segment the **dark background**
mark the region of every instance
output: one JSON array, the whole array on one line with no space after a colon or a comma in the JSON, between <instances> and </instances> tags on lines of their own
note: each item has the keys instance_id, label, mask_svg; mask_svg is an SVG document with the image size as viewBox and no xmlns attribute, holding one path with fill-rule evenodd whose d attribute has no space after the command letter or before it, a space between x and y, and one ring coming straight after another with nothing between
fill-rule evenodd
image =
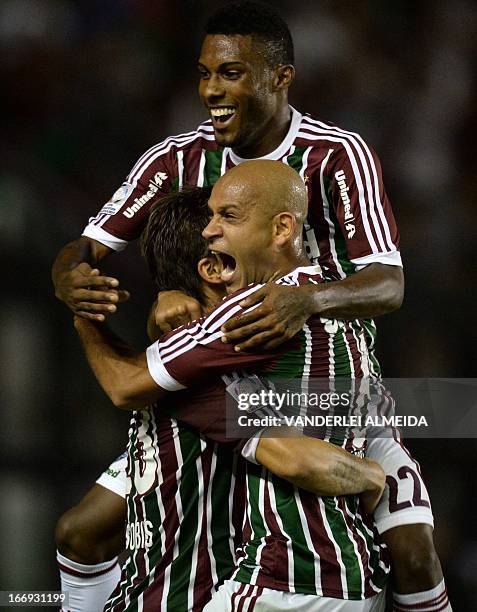
<instances>
[{"instance_id":1,"label":"dark background","mask_svg":"<svg viewBox=\"0 0 477 612\"><path fill-rule=\"evenodd\" d=\"M140 153L169 135L188 131L207 118L196 93L196 66L204 17L221 3L212 1L150 2L135 0L2 0L0 4L0 75L1 83L0 250L2 257L1 337L0 534L2 549L0 589L58 589L53 532L56 519L85 492L97 476L125 446L128 417L115 411L99 390L83 360L67 309L54 298L50 278L50 265L61 246L78 236L86 223L118 187ZM477 28L475 4L467 0L321 2L274 2L288 21L295 39L297 76L290 99L297 108L361 133L381 156L386 186L400 227L406 276L406 302L399 312L379 320L379 352L387 377L475 377L475 294L476 178L475 133ZM418 441L412 444L430 489L436 520L436 539L455 611L474 609L477 593L476 440ZM116 328L139 347L145 344L144 321L153 291L134 245L112 260L106 266L132 293L132 299L115 317Z\"/></svg>"}]
</instances>

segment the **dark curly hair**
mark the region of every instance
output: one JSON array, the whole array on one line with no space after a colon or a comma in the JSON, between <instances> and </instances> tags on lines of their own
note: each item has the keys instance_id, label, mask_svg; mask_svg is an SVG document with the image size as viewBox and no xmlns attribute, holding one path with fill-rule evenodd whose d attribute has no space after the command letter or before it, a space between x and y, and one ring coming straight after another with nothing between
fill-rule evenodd
<instances>
[{"instance_id":1,"label":"dark curly hair","mask_svg":"<svg viewBox=\"0 0 477 612\"><path fill-rule=\"evenodd\" d=\"M294 64L294 52L293 41L288 26L272 6L247 0L229 2L215 12L208 20L205 29L206 34L218 34L231 35L238 34L251 36L263 45L265 58L270 67L274 68L279 65Z\"/></svg>"},{"instance_id":2,"label":"dark curly hair","mask_svg":"<svg viewBox=\"0 0 477 612\"><path fill-rule=\"evenodd\" d=\"M152 206L148 222L141 236L141 250L151 273L157 284L159 291L172 290L180 290L202 302L200 279L197 270L197 264L208 252L207 242L202 236L202 232L210 220L211 214L208 204L211 188L186 187L176 193L172 193L161 198Z\"/></svg>"}]
</instances>

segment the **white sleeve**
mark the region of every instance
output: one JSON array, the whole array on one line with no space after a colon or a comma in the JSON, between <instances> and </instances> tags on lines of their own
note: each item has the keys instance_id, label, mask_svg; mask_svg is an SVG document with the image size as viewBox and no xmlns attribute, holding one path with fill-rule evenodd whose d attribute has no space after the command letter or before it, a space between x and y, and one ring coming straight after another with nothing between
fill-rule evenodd
<instances>
[{"instance_id":1,"label":"white sleeve","mask_svg":"<svg viewBox=\"0 0 477 612\"><path fill-rule=\"evenodd\" d=\"M92 224L88 224L83 231L82 235L97 241L117 252L124 250L128 244L128 242L115 237L110 234L101 228L96 226Z\"/></svg>"},{"instance_id":2,"label":"white sleeve","mask_svg":"<svg viewBox=\"0 0 477 612\"><path fill-rule=\"evenodd\" d=\"M265 430L266 429L261 429L263 430L258 431L255 435L246 442L242 449L241 454L245 459L257 465L260 465L256 458L256 451L261 437Z\"/></svg>"},{"instance_id":3,"label":"white sleeve","mask_svg":"<svg viewBox=\"0 0 477 612\"><path fill-rule=\"evenodd\" d=\"M373 263L381 263L387 265L399 267L403 267L401 256L399 251L390 251L392 252L380 253L373 253L373 254L350 260L355 264L358 271L369 265Z\"/></svg>"},{"instance_id":4,"label":"white sleeve","mask_svg":"<svg viewBox=\"0 0 477 612\"><path fill-rule=\"evenodd\" d=\"M169 374L162 361L159 350L159 341L157 341L146 349L146 354L148 367L150 375L159 386L167 391L175 391L187 388L177 381Z\"/></svg>"}]
</instances>

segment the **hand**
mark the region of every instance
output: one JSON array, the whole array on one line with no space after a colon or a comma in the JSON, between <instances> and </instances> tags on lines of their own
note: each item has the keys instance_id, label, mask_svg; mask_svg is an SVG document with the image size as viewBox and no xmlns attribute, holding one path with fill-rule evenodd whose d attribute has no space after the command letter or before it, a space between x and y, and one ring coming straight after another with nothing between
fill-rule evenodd
<instances>
[{"instance_id":1,"label":"hand","mask_svg":"<svg viewBox=\"0 0 477 612\"><path fill-rule=\"evenodd\" d=\"M360 497L362 503L363 509L367 514L372 515L374 512L381 498L386 482L386 476L383 470L379 464L369 459L365 459L368 469L368 475L370 482L368 489L361 494Z\"/></svg>"},{"instance_id":2,"label":"hand","mask_svg":"<svg viewBox=\"0 0 477 612\"><path fill-rule=\"evenodd\" d=\"M166 333L182 325L185 325L194 320L198 319L202 316L202 312L200 304L197 300L179 291L172 290L159 293L154 315L155 323L162 333Z\"/></svg>"},{"instance_id":3,"label":"hand","mask_svg":"<svg viewBox=\"0 0 477 612\"><path fill-rule=\"evenodd\" d=\"M240 305L244 310L262 301L264 302L252 311L239 317L234 317L221 328L225 335L221 341L235 344L235 351L249 350L259 347L266 350L273 349L292 337L300 330L305 322L314 313L313 306L312 291L316 289L316 285L309 285L298 287L290 287L273 283L267 283L263 287L241 302Z\"/></svg>"},{"instance_id":4,"label":"hand","mask_svg":"<svg viewBox=\"0 0 477 612\"><path fill-rule=\"evenodd\" d=\"M119 281L111 277L102 276L99 270L91 267L88 263L83 262L69 271L60 276L55 287L55 295L61 300L77 315L90 320L104 321L107 315L114 313L117 309L116 304L129 300L129 293L124 290L118 289Z\"/></svg>"}]
</instances>

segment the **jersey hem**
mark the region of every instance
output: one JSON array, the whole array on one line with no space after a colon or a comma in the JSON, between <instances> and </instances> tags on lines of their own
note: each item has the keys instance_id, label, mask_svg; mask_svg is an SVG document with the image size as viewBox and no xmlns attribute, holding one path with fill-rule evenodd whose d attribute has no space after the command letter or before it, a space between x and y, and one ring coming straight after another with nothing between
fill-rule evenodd
<instances>
[{"instance_id":1,"label":"jersey hem","mask_svg":"<svg viewBox=\"0 0 477 612\"><path fill-rule=\"evenodd\" d=\"M377 253L358 258L353 259L349 260L356 266L358 271L368 265L375 263L381 263L387 265L399 267L403 267L400 251L392 251L387 253Z\"/></svg>"},{"instance_id":2,"label":"jersey hem","mask_svg":"<svg viewBox=\"0 0 477 612\"><path fill-rule=\"evenodd\" d=\"M293 587L291 589L288 582L280 582L276 580L269 580L257 578L253 583L249 581L236 577L232 577L232 579L243 584L249 584L253 586L257 586L285 592L307 595L313 595L321 597L328 597L346 601L363 601L370 598L364 597L361 591L348 591L346 598L343 593L344 592L331 589L327 589L326 596L321 589L319 589L314 586L293 583ZM386 586L381 587L374 585L376 589L380 589L374 594L378 595Z\"/></svg>"},{"instance_id":3,"label":"jersey hem","mask_svg":"<svg viewBox=\"0 0 477 612\"><path fill-rule=\"evenodd\" d=\"M413 524L421 524L421 523L429 525L434 529L434 519L432 513L423 511L417 512L414 510L410 509L405 511L397 512L393 515L381 520L375 519L375 525L378 532L381 535L390 529L396 527Z\"/></svg>"},{"instance_id":4,"label":"jersey hem","mask_svg":"<svg viewBox=\"0 0 477 612\"><path fill-rule=\"evenodd\" d=\"M119 252L125 249L128 243L127 241L119 239L102 229L92 225L88 225L83 231L82 235L97 241L115 251Z\"/></svg>"}]
</instances>

